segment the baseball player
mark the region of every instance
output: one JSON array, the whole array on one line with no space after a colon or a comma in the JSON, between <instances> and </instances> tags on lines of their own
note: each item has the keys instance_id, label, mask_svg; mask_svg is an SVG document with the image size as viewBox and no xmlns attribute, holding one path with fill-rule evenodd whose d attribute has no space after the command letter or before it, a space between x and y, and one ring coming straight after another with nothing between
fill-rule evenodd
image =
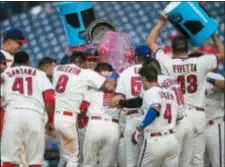
<instances>
[{"instance_id":1,"label":"baseball player","mask_svg":"<svg viewBox=\"0 0 225 167\"><path fill-rule=\"evenodd\" d=\"M132 141L134 144L138 143L138 139L143 130L144 136L144 140L141 151L139 159L139 167L154 166L178 166L178 155L179 145L177 140L174 134L174 130L176 122L177 114L177 102L173 92L166 89L158 84L158 71L154 68L150 68L143 66L140 70L141 79L145 91L143 95L143 103L142 108L145 113L145 117L141 123L133 134L132 137Z\"/></svg>"},{"instance_id":2,"label":"baseball player","mask_svg":"<svg viewBox=\"0 0 225 167\"><path fill-rule=\"evenodd\" d=\"M14 54L21 49L22 45L27 43L27 40L26 40L23 32L19 29L15 28L12 28L4 32L3 39L3 41L1 45L1 52L5 55L6 59L11 60L10 62L7 62L7 68L11 67L12 64L14 59Z\"/></svg>"},{"instance_id":3,"label":"baseball player","mask_svg":"<svg viewBox=\"0 0 225 167\"><path fill-rule=\"evenodd\" d=\"M183 97L180 86L179 85L175 79L171 77L164 74L162 74L160 65L158 61L154 59L149 59L142 65L149 68L154 68L157 70L158 74L158 84L168 90L173 92L178 104L178 111L175 129L175 135L178 139L180 143L179 156L179 166L190 166L191 161L193 152L191 147L190 146L193 142L193 126L192 126L190 121L186 116L184 112L185 108ZM137 107L141 107L143 102L143 100L140 96L136 98L129 99L125 100L120 100L119 102L116 98L116 100L113 99L111 103L110 107L116 106L119 104L120 107L126 107L130 108Z\"/></svg>"},{"instance_id":4,"label":"baseball player","mask_svg":"<svg viewBox=\"0 0 225 167\"><path fill-rule=\"evenodd\" d=\"M139 45L135 47L136 61L136 65L134 65L126 69L120 74L120 79L119 77L116 89L116 93L121 94L114 97L116 98L120 98L122 99L127 98L127 99L139 96L142 92L143 90L141 80L139 73L138 73L142 63L151 56L151 50L148 46L144 45ZM124 159L126 162L126 166L132 167L137 165L138 161L138 158L141 146L141 140L138 145L134 145L131 141L130 139L133 132L133 129L137 127L139 124L143 116L142 112L140 108L128 109L124 108L125 116L124 134L125 150L125 155ZM124 162L118 162L120 166L120 164L124 164ZM122 156L124 154L118 153ZM124 149L120 149L120 151L122 150Z\"/></svg>"},{"instance_id":5,"label":"baseball player","mask_svg":"<svg viewBox=\"0 0 225 167\"><path fill-rule=\"evenodd\" d=\"M224 117L224 94L219 89L214 86L215 82L212 81L217 79L221 80L224 80L224 77L217 73L211 72L207 74L207 77L212 78L206 83L205 96L205 102L206 106L205 107L207 123L206 130L206 152L208 153L209 159L213 167L224 167Z\"/></svg>"},{"instance_id":6,"label":"baseball player","mask_svg":"<svg viewBox=\"0 0 225 167\"><path fill-rule=\"evenodd\" d=\"M53 124L54 118L54 108L55 106L54 91L52 86L45 74L37 69L33 68L29 66L29 55L25 52L20 51L15 54L14 65L13 67L8 69L0 75L4 78L4 82L1 86L1 95L4 100L4 108L5 112L4 125L2 136L1 151L1 157L2 167L16 167L20 162L20 156L22 145L26 146L25 147L26 160L29 167L41 167L43 163L44 149L45 142L44 139L45 129L45 125L43 120L45 111L47 111L48 115L48 122L46 125L46 129L48 134L52 134L54 128Z\"/></svg>"},{"instance_id":7,"label":"baseball player","mask_svg":"<svg viewBox=\"0 0 225 167\"><path fill-rule=\"evenodd\" d=\"M213 70L217 67L218 61L221 62L224 60L224 47L222 43L216 35L212 36L213 41L217 49L217 55L205 55L200 57L196 57L188 58L188 45L187 40L183 37L177 37L172 41L172 45L173 59L166 55L164 53L157 44L156 41L159 35L161 28L165 25L167 18L166 14L162 14L160 20L152 30L148 38L147 42L152 49L155 53L155 58L159 61L162 68L163 73L171 76L176 78L180 84L182 91L184 95L184 99L186 106L186 113L192 122L194 126L194 155L192 161L192 165L196 167L203 167L203 156L205 148L205 137L206 117L204 107L204 90L206 75L208 72Z\"/></svg>"},{"instance_id":8,"label":"baseball player","mask_svg":"<svg viewBox=\"0 0 225 167\"><path fill-rule=\"evenodd\" d=\"M114 97L115 93L114 92L110 93L97 90L91 88L86 95L85 100L91 104L88 108L88 114L89 120L86 132L83 149L84 162L84 166L93 166L93 167L97 166L98 154L99 156L99 166L114 166L116 162L117 158L119 143L120 134L119 127L119 117L120 113L118 109L115 108L113 109L108 108L107 103L110 99ZM108 78L109 77L117 80L117 76L113 69L111 65L107 63L99 63L96 67L96 71L102 75Z\"/></svg>"},{"instance_id":9,"label":"baseball player","mask_svg":"<svg viewBox=\"0 0 225 167\"><path fill-rule=\"evenodd\" d=\"M115 86L115 82L111 80L106 80L106 78L89 69L84 69L80 68L85 62L85 55L81 52L75 51L72 55L71 60L71 64L63 65L59 65L55 67L53 74L53 84L55 88L56 92L56 109L55 120L56 136L59 140L60 158L59 167L64 167L62 166L70 167L74 167L78 166L79 156L78 134L77 129L75 126L77 122L77 114L80 113L80 109L79 109L81 102L84 98L84 96L87 91L89 87L97 89L104 89L112 91L114 86Z\"/></svg>"},{"instance_id":10,"label":"baseball player","mask_svg":"<svg viewBox=\"0 0 225 167\"><path fill-rule=\"evenodd\" d=\"M98 50L95 48L88 48L85 50L86 60L86 66L89 70L90 69L94 70L98 63L100 58Z\"/></svg>"},{"instance_id":11,"label":"baseball player","mask_svg":"<svg viewBox=\"0 0 225 167\"><path fill-rule=\"evenodd\" d=\"M80 150L80 166L83 166L83 146L86 130L87 125L88 121L88 119L87 112L86 112L89 105L88 105L87 101L82 101L80 108L81 113L79 114L78 115L78 120L77 118L78 124L79 138L80 144L79 142ZM97 49L95 48L87 48L84 53L86 58L86 62L85 65L87 69L94 70L99 61L99 54Z\"/></svg>"},{"instance_id":12,"label":"baseball player","mask_svg":"<svg viewBox=\"0 0 225 167\"><path fill-rule=\"evenodd\" d=\"M0 54L0 74L4 72L6 70L7 64L8 61L12 61L7 59L6 59L3 53L1 51ZM4 112L3 108L0 108L0 138L2 134L3 125L4 113ZM3 82L3 80L1 77L1 82ZM2 102L2 98L0 102L1 104Z\"/></svg>"},{"instance_id":13,"label":"baseball player","mask_svg":"<svg viewBox=\"0 0 225 167\"><path fill-rule=\"evenodd\" d=\"M43 57L45 58L41 59L38 65L38 67L40 70L45 72L47 76L50 80L52 82L53 69L56 67L57 63L56 59L49 57Z\"/></svg>"}]
</instances>

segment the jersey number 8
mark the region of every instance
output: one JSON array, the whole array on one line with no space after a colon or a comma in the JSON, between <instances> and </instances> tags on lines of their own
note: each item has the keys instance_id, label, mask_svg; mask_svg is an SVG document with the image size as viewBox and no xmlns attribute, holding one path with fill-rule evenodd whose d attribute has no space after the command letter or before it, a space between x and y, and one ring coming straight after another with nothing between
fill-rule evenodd
<instances>
[{"instance_id":1,"label":"jersey number 8","mask_svg":"<svg viewBox=\"0 0 225 167\"><path fill-rule=\"evenodd\" d=\"M59 93L63 93L65 91L67 83L68 83L68 79L69 79L67 75L60 75L57 81L56 86L56 92Z\"/></svg>"}]
</instances>

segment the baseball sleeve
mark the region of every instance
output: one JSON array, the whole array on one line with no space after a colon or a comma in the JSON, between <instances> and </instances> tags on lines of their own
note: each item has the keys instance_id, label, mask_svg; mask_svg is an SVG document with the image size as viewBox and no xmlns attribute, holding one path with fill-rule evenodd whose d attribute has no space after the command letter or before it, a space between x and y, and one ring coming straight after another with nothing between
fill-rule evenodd
<instances>
[{"instance_id":1,"label":"baseball sleeve","mask_svg":"<svg viewBox=\"0 0 225 167\"><path fill-rule=\"evenodd\" d=\"M145 92L144 95L143 100L143 104L142 106L145 113L146 115L146 113L150 107L154 108L157 112L160 112L161 108L161 102L158 92L156 88L152 88L152 89Z\"/></svg>"},{"instance_id":2,"label":"baseball sleeve","mask_svg":"<svg viewBox=\"0 0 225 167\"><path fill-rule=\"evenodd\" d=\"M106 81L106 78L100 75L96 72L88 69L85 69L85 74L84 78L85 76L88 83L88 86L93 87L91 88L99 89L103 86Z\"/></svg>"},{"instance_id":3,"label":"baseball sleeve","mask_svg":"<svg viewBox=\"0 0 225 167\"><path fill-rule=\"evenodd\" d=\"M204 71L208 72L216 69L218 65L218 58L217 56L213 54L208 54L210 55L204 55L200 57L199 58L199 64L201 64L201 68L205 70Z\"/></svg>"},{"instance_id":4,"label":"baseball sleeve","mask_svg":"<svg viewBox=\"0 0 225 167\"><path fill-rule=\"evenodd\" d=\"M42 92L44 92L48 90L54 90L53 86L50 81L47 77L46 74L41 72L40 75L39 83L40 81L42 84Z\"/></svg>"},{"instance_id":5,"label":"baseball sleeve","mask_svg":"<svg viewBox=\"0 0 225 167\"><path fill-rule=\"evenodd\" d=\"M160 64L162 72L165 72L165 74L167 70L166 66L170 63L167 63L171 61L171 57L164 52L160 47L155 53L154 58L155 56L155 58Z\"/></svg>"}]
</instances>

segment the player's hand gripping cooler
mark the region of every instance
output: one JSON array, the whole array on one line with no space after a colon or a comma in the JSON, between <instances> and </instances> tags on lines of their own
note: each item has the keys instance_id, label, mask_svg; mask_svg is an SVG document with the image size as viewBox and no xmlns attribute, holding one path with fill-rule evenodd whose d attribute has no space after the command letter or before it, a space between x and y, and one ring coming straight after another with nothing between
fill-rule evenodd
<instances>
[{"instance_id":1,"label":"player's hand gripping cooler","mask_svg":"<svg viewBox=\"0 0 225 167\"><path fill-rule=\"evenodd\" d=\"M215 33L219 26L215 19L210 16L203 7L197 2L189 2L185 1L187 2L172 2L168 4L164 11L168 16L168 19L175 28L187 38L193 47L196 47L201 45Z\"/></svg>"}]
</instances>

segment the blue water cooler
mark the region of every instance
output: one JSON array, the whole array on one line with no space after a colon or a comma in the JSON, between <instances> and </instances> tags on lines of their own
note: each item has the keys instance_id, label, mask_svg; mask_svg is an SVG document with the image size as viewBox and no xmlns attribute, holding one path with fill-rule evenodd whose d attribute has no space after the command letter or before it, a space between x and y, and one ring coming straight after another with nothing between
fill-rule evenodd
<instances>
[{"instance_id":1,"label":"blue water cooler","mask_svg":"<svg viewBox=\"0 0 225 167\"><path fill-rule=\"evenodd\" d=\"M91 2L78 2L74 1L76 2L59 2L58 4L60 15L62 18L63 23L65 32L66 34L68 44L70 47L74 47L83 45L87 43L85 36L85 31L90 24L92 22L96 19L94 14L93 3Z\"/></svg>"},{"instance_id":2,"label":"blue water cooler","mask_svg":"<svg viewBox=\"0 0 225 167\"><path fill-rule=\"evenodd\" d=\"M196 47L201 45L208 39L209 39L218 28L219 26L215 19L208 15L208 13L200 6L198 2L189 2L185 1L183 2L170 2L164 10L164 12L168 15L168 19L174 27L188 39L192 46Z\"/></svg>"}]
</instances>

